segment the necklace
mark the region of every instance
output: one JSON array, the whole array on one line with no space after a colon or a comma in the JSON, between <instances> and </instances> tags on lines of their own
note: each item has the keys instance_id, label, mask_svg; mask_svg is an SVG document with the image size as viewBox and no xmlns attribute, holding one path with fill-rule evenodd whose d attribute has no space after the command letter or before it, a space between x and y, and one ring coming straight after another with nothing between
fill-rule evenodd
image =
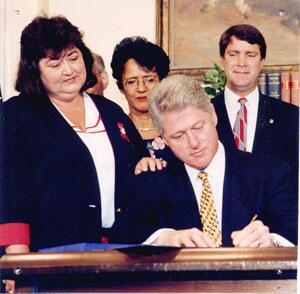
<instances>
[{"instance_id":1,"label":"necklace","mask_svg":"<svg viewBox=\"0 0 300 294\"><path fill-rule=\"evenodd\" d=\"M146 132L155 131L156 129L155 127L151 127L147 128L148 127L143 128L145 127L137 127L136 125L136 129L141 132ZM128 114L128 115L132 121L133 121L131 113Z\"/></svg>"},{"instance_id":2,"label":"necklace","mask_svg":"<svg viewBox=\"0 0 300 294\"><path fill-rule=\"evenodd\" d=\"M137 130L139 131L143 131L146 132L155 130L157 129L153 127L151 128L138 128L137 126Z\"/></svg>"}]
</instances>

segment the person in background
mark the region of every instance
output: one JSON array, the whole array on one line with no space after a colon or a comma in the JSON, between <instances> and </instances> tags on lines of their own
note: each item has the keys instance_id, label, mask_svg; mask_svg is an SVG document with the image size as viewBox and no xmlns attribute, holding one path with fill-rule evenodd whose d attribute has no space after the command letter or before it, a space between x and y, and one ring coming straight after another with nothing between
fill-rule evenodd
<instances>
[{"instance_id":1,"label":"person in background","mask_svg":"<svg viewBox=\"0 0 300 294\"><path fill-rule=\"evenodd\" d=\"M111 65L113 77L116 79L117 85L120 90L124 95L127 100L129 108L129 115L143 139L152 157L162 159L167 162L172 155L171 151L165 144L154 126L148 110L148 98L153 88L163 79L169 74L169 59L163 49L157 45L150 42L145 38L141 37L130 37L124 39L115 47L112 58Z\"/></svg>"},{"instance_id":2,"label":"person in background","mask_svg":"<svg viewBox=\"0 0 300 294\"><path fill-rule=\"evenodd\" d=\"M290 168L287 163L277 158L258 156L223 146L219 141L216 129L217 117L209 99L198 80L182 75L173 75L161 81L153 90L149 99L149 109L156 127L177 158L169 162L166 168L155 173L144 173L133 178L132 189L128 206L123 208L112 229L113 242L157 244L162 245L196 247L217 247L221 246L254 247L293 246L297 243L297 196L289 175Z\"/></svg>"},{"instance_id":3,"label":"person in background","mask_svg":"<svg viewBox=\"0 0 300 294\"><path fill-rule=\"evenodd\" d=\"M127 195L128 179L139 159L149 155L140 136L132 122L118 105L104 97L88 94L84 91L95 84L96 78L92 72L93 56L82 40L82 36L77 27L73 25L64 17L37 17L22 31L21 42L21 54L16 84L16 90L20 92L19 96L12 97L2 105L1 136L4 142L1 146L0 246L6 246L6 253L21 253L49 247L82 242L106 242L107 234L115 219L115 214Z\"/></svg>"},{"instance_id":4,"label":"person in background","mask_svg":"<svg viewBox=\"0 0 300 294\"><path fill-rule=\"evenodd\" d=\"M299 133L299 109L295 106L285 102L263 95L259 93L258 84L259 73L262 68L266 58L266 53L267 47L264 37L258 29L250 25L243 24L230 27L221 35L219 43L219 51L226 78L226 86L225 91L212 100L218 119L217 129L221 142L226 145L256 154L267 154L281 158L291 165L293 182L297 187L298 181Z\"/></svg>"},{"instance_id":5,"label":"person in background","mask_svg":"<svg viewBox=\"0 0 300 294\"><path fill-rule=\"evenodd\" d=\"M90 94L99 95L103 96L103 92L107 87L109 82L109 78L107 73L105 69L105 65L103 59L100 55L93 53L92 52L93 60L94 60L92 70L97 79L97 83L92 87L86 90L86 92Z\"/></svg>"}]
</instances>

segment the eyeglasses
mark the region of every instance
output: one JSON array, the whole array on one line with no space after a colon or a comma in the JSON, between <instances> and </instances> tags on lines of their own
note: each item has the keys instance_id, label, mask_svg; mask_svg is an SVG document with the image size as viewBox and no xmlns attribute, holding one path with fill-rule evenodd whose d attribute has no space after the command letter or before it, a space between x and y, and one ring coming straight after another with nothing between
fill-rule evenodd
<instances>
[{"instance_id":1,"label":"eyeglasses","mask_svg":"<svg viewBox=\"0 0 300 294\"><path fill-rule=\"evenodd\" d=\"M135 77L126 79L122 81L124 86L125 86L129 87L127 88L136 89L139 85L142 80L144 86L145 86L148 88L154 85L158 79L158 76L152 75L147 75L149 76L144 76L140 79Z\"/></svg>"}]
</instances>

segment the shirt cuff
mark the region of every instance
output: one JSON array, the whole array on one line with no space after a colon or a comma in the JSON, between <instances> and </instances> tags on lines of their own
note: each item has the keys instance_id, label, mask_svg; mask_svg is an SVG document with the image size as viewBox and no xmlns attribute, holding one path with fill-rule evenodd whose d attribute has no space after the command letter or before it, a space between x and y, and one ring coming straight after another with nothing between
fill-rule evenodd
<instances>
[{"instance_id":1,"label":"shirt cuff","mask_svg":"<svg viewBox=\"0 0 300 294\"><path fill-rule=\"evenodd\" d=\"M156 231L147 238L142 244L146 245L150 245L154 243L154 242L161 234L162 233L166 231L175 231L174 229L170 228L163 228L161 229L160 229Z\"/></svg>"},{"instance_id":2,"label":"shirt cuff","mask_svg":"<svg viewBox=\"0 0 300 294\"><path fill-rule=\"evenodd\" d=\"M275 233L271 233L270 236L271 234L271 239L275 246L278 247L295 247L295 245L288 240L283 237L282 236Z\"/></svg>"},{"instance_id":3,"label":"shirt cuff","mask_svg":"<svg viewBox=\"0 0 300 294\"><path fill-rule=\"evenodd\" d=\"M0 224L0 246L5 246L19 244L28 245L30 244L30 240L29 225L25 223L7 223L3 224Z\"/></svg>"}]
</instances>

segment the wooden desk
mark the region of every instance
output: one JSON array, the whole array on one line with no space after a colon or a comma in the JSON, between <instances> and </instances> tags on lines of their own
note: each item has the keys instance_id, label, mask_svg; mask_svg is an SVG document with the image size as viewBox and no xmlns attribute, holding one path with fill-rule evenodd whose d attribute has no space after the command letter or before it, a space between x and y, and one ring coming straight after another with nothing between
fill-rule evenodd
<instances>
[{"instance_id":1,"label":"wooden desk","mask_svg":"<svg viewBox=\"0 0 300 294\"><path fill-rule=\"evenodd\" d=\"M246 248L192 249L167 249L144 247L120 250L78 252L36 253L13 255L4 255L0 260L0 272L2 277L9 276L17 279L18 291L23 293L32 285L32 281L38 281L38 291L57 292L61 291L76 292L198 292L263 293L296 293L297 248L260 248L250 249Z\"/></svg>"}]
</instances>

